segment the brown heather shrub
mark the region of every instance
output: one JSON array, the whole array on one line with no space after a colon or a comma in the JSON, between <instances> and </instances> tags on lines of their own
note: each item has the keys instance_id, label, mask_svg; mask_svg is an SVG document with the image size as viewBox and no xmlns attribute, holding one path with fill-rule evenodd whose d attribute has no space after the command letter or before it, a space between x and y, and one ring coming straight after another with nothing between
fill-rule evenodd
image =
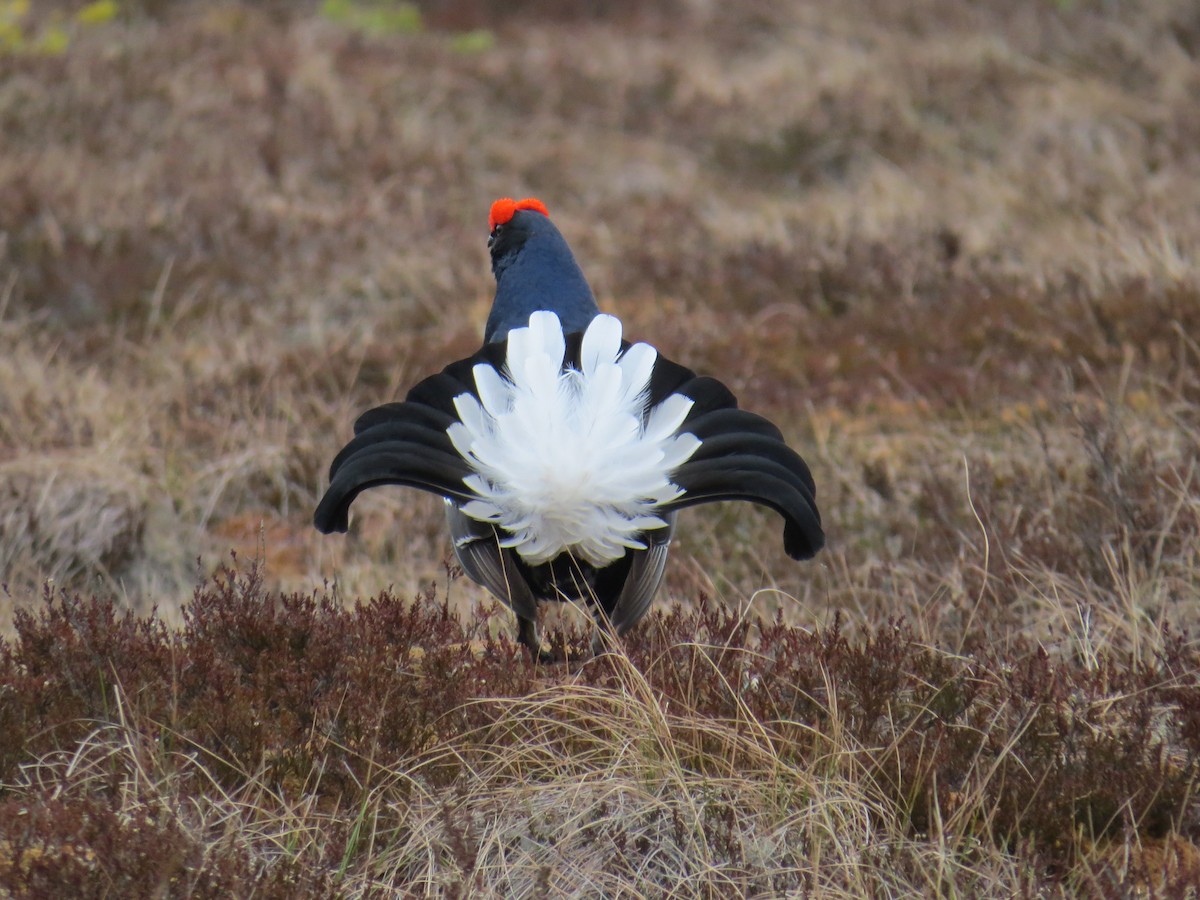
<instances>
[{"instance_id":1,"label":"brown heather shrub","mask_svg":"<svg viewBox=\"0 0 1200 900\"><path fill-rule=\"evenodd\" d=\"M459 872L475 871L470 805L454 799L470 779L500 763L520 785L545 766L603 766L623 753L604 717L628 715L642 696L665 717L663 736L643 735L693 777L720 782L754 776L764 746L779 765L815 772L853 774L912 837L983 841L1032 859L1048 874L1069 872L1081 843L1200 837L1194 786L1200 763L1200 664L1194 644L1164 625L1158 654L1139 660L1112 647L1087 660L1065 658L1027 640L971 645L955 656L921 645L901 622L850 635L839 621L813 632L775 621L752 626L737 613L705 603L654 614L620 652L564 668L537 669L509 639L470 641L487 621L466 628L429 594L408 603L386 594L348 611L328 595L278 595L265 590L256 566L243 573L228 567L196 591L177 630L156 619L117 613L111 602L48 592L39 610L18 613L15 636L0 647L0 800L13 814L0 817L0 884L14 891L86 883L85 872L125 891L150 883L170 884L178 897L261 883L265 896L292 877L316 885L336 868L371 865L371 856L345 822L386 784L393 801L372 811L374 842L412 833L403 804L441 795L443 827ZM206 834L215 825L185 811L216 785L227 798L253 796L268 810L307 798L331 814L320 841L290 863ZM747 865L744 886L754 886L757 855L735 824L738 802L717 793L703 806L705 851ZM651 848L643 837L622 848L602 806L596 809L597 835L613 841L630 878ZM120 728L131 750L93 757L107 729ZM150 795L166 784L180 806L170 813ZM521 725L521 704L545 704L546 716ZM569 633L567 643L579 648L588 636Z\"/></svg>"},{"instance_id":2,"label":"brown heather shrub","mask_svg":"<svg viewBox=\"0 0 1200 900\"><path fill-rule=\"evenodd\" d=\"M1058 427L1051 443L1047 414L1034 412L1028 428L1030 452L1000 456L978 448L964 452L965 470L928 470L911 500L912 519L897 524L906 539L918 544L930 560L952 559L974 545L983 556L981 529L986 535L990 566L967 569L964 589L970 594L986 596L992 609L1001 611L1028 596L1030 584L1059 577L1075 584L1083 605L1115 606L1127 600L1129 580L1160 579L1173 586L1165 595L1140 598L1154 616L1167 615L1172 602L1187 602L1190 575L1200 561L1200 445L1195 440L1196 431L1184 423L1148 433L1129 431L1124 403L1076 402L1057 415L1069 417L1070 428Z\"/></svg>"},{"instance_id":3,"label":"brown heather shrub","mask_svg":"<svg viewBox=\"0 0 1200 900\"><path fill-rule=\"evenodd\" d=\"M1102 655L1090 669L1073 661L1053 660L1044 648L1018 640L1001 651L981 644L952 657L918 644L904 625L890 624L852 641L837 622L827 631L809 632L777 623L762 625L751 649L745 645L746 626L729 613L710 609L686 613L676 608L657 626L680 639L695 633L695 642L663 648L631 647L630 654L664 695L692 702L690 709L706 717L734 719L745 714L764 726L784 728L779 751L812 760L835 735L857 749L874 785L923 832L938 827L986 831L1014 846L1021 835L1033 836L1038 849L1068 847L1077 828L1094 837L1115 831L1160 836L1189 816L1200 749L1196 728L1200 689L1197 654L1185 637L1166 633L1159 658L1139 664L1122 654ZM964 821L954 813L964 808L987 813L987 819ZM1192 821L1185 830L1194 833L1200 821Z\"/></svg>"},{"instance_id":4,"label":"brown heather shrub","mask_svg":"<svg viewBox=\"0 0 1200 900\"><path fill-rule=\"evenodd\" d=\"M475 656L459 621L428 595L408 605L385 593L351 613L329 595L279 595L264 591L258 567L241 574L223 567L209 584L198 587L178 631L170 631L155 616L118 615L111 601L48 592L40 612L17 611L14 643L3 645L3 661L10 676L12 704L5 704L0 778L10 779L24 759L72 746L97 722L113 722L118 699L163 741L183 742L214 760L214 775L232 783L253 774L271 786L307 784L319 769L324 775L319 790L338 794L344 774L329 759L417 758L438 740L477 724L485 708L469 706L483 679L494 692L527 690L529 672L513 662L520 656L512 645L490 643L486 664Z\"/></svg>"},{"instance_id":5,"label":"brown heather shrub","mask_svg":"<svg viewBox=\"0 0 1200 900\"><path fill-rule=\"evenodd\" d=\"M0 883L8 896L35 898L74 898L131 897L200 898L259 897L277 900L330 897L332 880L285 858L268 861L255 860L235 839L213 842L207 835L192 834L180 820L182 811L166 809L157 801L118 805L103 790L93 793L70 790L51 797L11 799L0 803L0 815L6 823L0 843Z\"/></svg>"}]
</instances>

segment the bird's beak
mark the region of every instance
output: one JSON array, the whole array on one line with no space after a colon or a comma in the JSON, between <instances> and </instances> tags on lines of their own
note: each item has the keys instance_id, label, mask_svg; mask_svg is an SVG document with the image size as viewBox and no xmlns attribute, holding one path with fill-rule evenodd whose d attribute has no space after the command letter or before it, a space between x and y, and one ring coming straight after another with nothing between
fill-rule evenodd
<instances>
[{"instance_id":1,"label":"bird's beak","mask_svg":"<svg viewBox=\"0 0 1200 900\"><path fill-rule=\"evenodd\" d=\"M489 236L487 244L489 251L492 249L495 242L496 237L494 231Z\"/></svg>"}]
</instances>

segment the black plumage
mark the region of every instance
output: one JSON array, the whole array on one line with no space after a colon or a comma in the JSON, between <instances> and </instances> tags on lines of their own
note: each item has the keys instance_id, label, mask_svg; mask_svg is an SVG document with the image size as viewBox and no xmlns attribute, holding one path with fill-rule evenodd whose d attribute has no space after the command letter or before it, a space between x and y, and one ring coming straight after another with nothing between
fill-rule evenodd
<instances>
[{"instance_id":1,"label":"black plumage","mask_svg":"<svg viewBox=\"0 0 1200 900\"><path fill-rule=\"evenodd\" d=\"M388 483L411 487L444 496L455 552L467 574L511 607L519 619L519 638L535 656L542 654L535 624L540 600L582 601L593 607L599 620L621 634L636 624L646 613L661 583L679 511L697 504L740 499L772 508L784 518L784 549L793 559L811 559L825 542L812 477L803 459L785 443L779 429L762 417L740 409L727 386L658 355L644 387L643 427L656 407L677 393L693 401L675 435L693 435L700 444L670 472L660 472L661 502L624 497L620 509L637 508L635 513L615 512L618 501L599 496L588 499L585 513L572 506L575 516L592 512L609 524L618 515L620 529L640 529L644 518L652 524L632 538L644 546L613 545L625 551L605 563L589 562L567 545L536 564L522 554L522 547L503 544L535 539L504 528L471 508L480 496L465 479L478 478L477 460L466 459L447 430L455 429L464 440L455 399L467 395L481 402L475 368L483 365L506 377L511 335L550 311L565 337L564 369L579 369L583 335L601 316L591 290L572 252L540 201L501 199L492 205L488 246L498 290L484 330L485 344L477 353L416 384L403 402L383 404L361 415L355 424L355 436L332 462L329 487L315 512L314 525L323 532L347 531L349 507L361 491ZM662 446L648 446L639 459L666 459ZM621 340L617 360L632 345ZM531 560L542 557L526 546Z\"/></svg>"},{"instance_id":2,"label":"black plumage","mask_svg":"<svg viewBox=\"0 0 1200 900\"><path fill-rule=\"evenodd\" d=\"M468 574L506 602L519 617L521 639L536 651L536 603L542 600L569 600L590 603L621 634L643 617L660 583L678 511L698 504L741 499L772 508L784 518L784 550L795 560L811 559L825 543L812 476L804 460L785 443L778 428L762 417L739 408L732 392L720 381L697 374L659 354L651 377L646 404L647 412L672 394L682 394L695 402L679 430L700 438L699 449L670 476L684 494L660 508L669 518L669 527L646 532L647 550L630 552L606 567L596 567L565 554L545 565L529 566L515 549L499 547L502 536L494 526L465 517L452 502L447 511L457 554ZM502 370L508 341L489 344L473 356L454 363L415 386L402 403L390 403L365 412L355 424L355 437L336 457L330 469L330 486L317 509L314 524L324 533L347 530L349 505L362 490L388 483L413 487L463 503L475 496L462 480L474 471L454 448L445 431L457 419L453 399L463 393L479 397L471 371L481 363ZM582 333L567 335L565 365L578 368Z\"/></svg>"}]
</instances>

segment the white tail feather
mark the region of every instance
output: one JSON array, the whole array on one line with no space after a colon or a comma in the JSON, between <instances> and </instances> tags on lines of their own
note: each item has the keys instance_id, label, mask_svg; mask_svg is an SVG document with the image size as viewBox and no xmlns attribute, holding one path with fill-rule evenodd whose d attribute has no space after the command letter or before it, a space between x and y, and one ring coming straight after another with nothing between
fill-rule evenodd
<instances>
[{"instance_id":1,"label":"white tail feather","mask_svg":"<svg viewBox=\"0 0 1200 900\"><path fill-rule=\"evenodd\" d=\"M593 565L604 565L621 558L628 549L646 549L639 533L667 525L655 508L679 496L681 490L669 480L673 471L693 454L701 442L694 435L677 433L694 401L674 394L646 415L647 394L657 352L647 344L636 344L621 354L622 324L613 316L597 315L585 331L580 352L580 369L564 368L565 338L557 315L542 310L531 315L528 327L509 331L505 375L484 364L473 368L479 399L467 393L454 398L460 421L447 430L454 447L476 470L463 481L479 498L462 505L465 515L496 525L508 533L501 545L515 548L530 565L544 563L567 550Z\"/></svg>"}]
</instances>

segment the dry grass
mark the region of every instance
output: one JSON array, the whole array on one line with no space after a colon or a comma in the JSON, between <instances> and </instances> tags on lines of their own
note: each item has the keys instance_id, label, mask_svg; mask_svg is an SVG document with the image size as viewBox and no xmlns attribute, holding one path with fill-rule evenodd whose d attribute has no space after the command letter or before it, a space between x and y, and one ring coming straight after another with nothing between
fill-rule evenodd
<instances>
[{"instance_id":1,"label":"dry grass","mask_svg":"<svg viewBox=\"0 0 1200 900\"><path fill-rule=\"evenodd\" d=\"M1 649L0 782L4 783L0 879L16 893L41 896L144 892L156 884L178 896L370 896L380 892L512 895L771 896L795 891L834 896L1069 896L1080 890L1180 894L1200 873L1192 844L1195 767L1200 738L1194 649L1167 631L1153 661L1108 646L1085 659L1056 659L1037 645L971 646L954 655L922 645L905 626L890 623L854 639L837 626L815 634L778 622L753 626L734 611L705 607L658 616L622 648L572 671L536 669L512 641L491 639L486 615L464 624L429 595L407 604L385 594L351 611L327 595L269 595L258 572L224 571L192 597L179 629L90 600L61 596L17 618L17 638Z\"/></svg>"},{"instance_id":2,"label":"dry grass","mask_svg":"<svg viewBox=\"0 0 1200 900\"><path fill-rule=\"evenodd\" d=\"M768 631L777 614L830 684L808 709L755 709L744 684L732 708L708 709L690 685L646 673L689 636L664 624L602 674L533 672L508 647L495 662L454 658L487 683L427 701L456 724L432 748L374 744L312 757L286 787L270 773L303 733L278 722L281 682L255 682L256 755L205 743L200 725L102 680L131 664L103 652L51 718L12 722L0 800L36 825L0 825L0 883L34 896L35 854L95 853L115 892L256 890L265 897L440 888L462 894L772 895L1184 896L1198 875L1196 628L1200 615L1200 18L1189 3L787 3L609 2L569 13L551 2L426 1L423 32L366 35L301 7L244 3L141 3L109 23L76 29L63 56L0 55L0 608L7 635L17 610L45 610L42 584L115 599L150 630L188 626L187 602L232 548L263 563L253 602L331 584L332 603L437 590L467 622L484 595L454 576L437 501L399 491L363 497L348 539L321 538L308 523L327 466L357 413L475 347L491 294L482 221L494 196L536 194L547 200L605 306L674 358L727 379L747 406L776 420L813 465L831 545L813 566L784 559L774 518L740 507L689 514L664 595L689 606L711 596ZM866 695L843 695L826 639L869 650L892 621L903 631L895 683L878 684L881 728L855 729ZM907 706L926 676L934 695L967 672L979 693L941 724L996 739L919 748L931 725ZM387 645L405 658L507 629L497 619ZM174 848L175 875L138 868L154 842ZM19 665L0 686L0 717L18 713ZM3 644L7 660L40 658L28 630ZM747 660L771 655L754 629L728 645ZM1114 807L1084 801L1087 778L1113 786ZM492 46L469 53L458 39L471 28L491 28ZM281 669L321 667L301 640ZM247 610L224 625L239 634L266 627ZM798 675L776 673L763 690L787 695ZM346 725L336 703L310 729ZM482 735L462 704L485 707ZM1046 779L1018 791L1022 770Z\"/></svg>"}]
</instances>

